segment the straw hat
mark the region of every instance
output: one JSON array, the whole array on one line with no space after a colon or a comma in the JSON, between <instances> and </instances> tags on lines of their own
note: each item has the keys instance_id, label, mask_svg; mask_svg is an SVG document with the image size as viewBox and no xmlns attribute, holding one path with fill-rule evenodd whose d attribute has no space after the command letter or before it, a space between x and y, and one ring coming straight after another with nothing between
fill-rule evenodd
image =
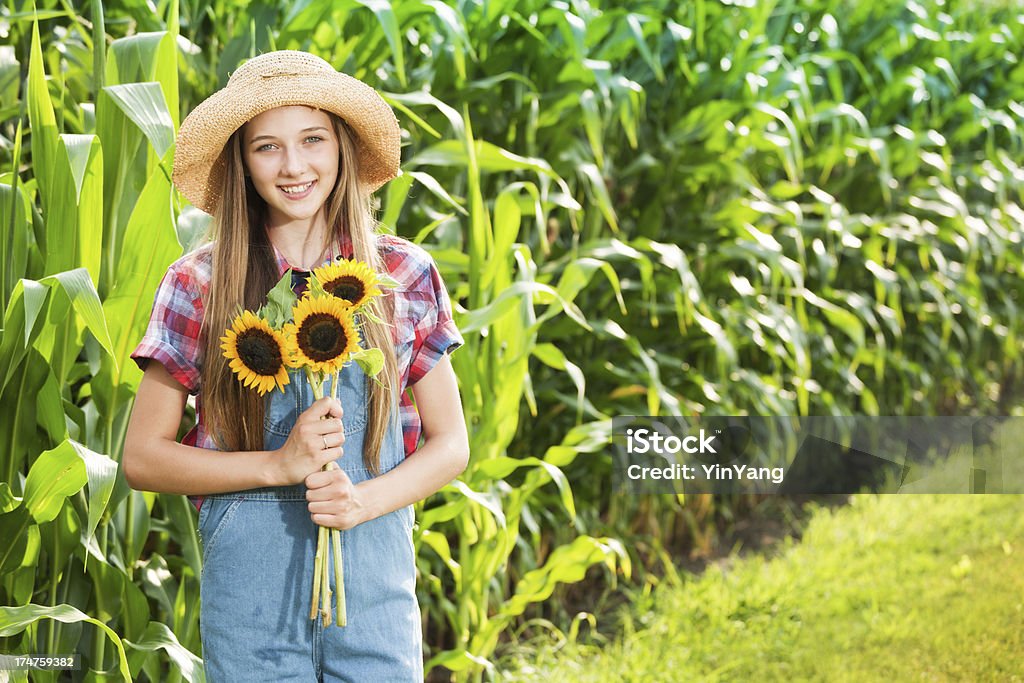
<instances>
[{"instance_id":1,"label":"straw hat","mask_svg":"<svg viewBox=\"0 0 1024 683\"><path fill-rule=\"evenodd\" d=\"M173 173L173 179L179 190L199 209L212 214L218 205L222 179L226 164L224 148L232 133L258 114L280 106L305 105L336 114L342 118L355 133L361 180L372 192L399 174L400 152L400 131L398 122L391 108L374 89L359 80L337 71L325 60L305 52L283 50L260 55L247 61L232 74L226 86L198 105L181 124L177 137Z\"/></svg>"}]
</instances>

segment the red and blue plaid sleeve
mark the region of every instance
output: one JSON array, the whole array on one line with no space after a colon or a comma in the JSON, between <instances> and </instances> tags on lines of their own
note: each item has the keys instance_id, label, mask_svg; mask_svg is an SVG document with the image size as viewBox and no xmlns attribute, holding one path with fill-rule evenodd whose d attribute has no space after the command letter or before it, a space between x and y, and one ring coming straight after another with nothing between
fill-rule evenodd
<instances>
[{"instance_id":1,"label":"red and blue plaid sleeve","mask_svg":"<svg viewBox=\"0 0 1024 683\"><path fill-rule=\"evenodd\" d=\"M192 394L197 394L199 383L200 353L199 337L204 313L201 299L191 281L172 267L165 275L157 291L152 313L145 335L130 357L144 370L149 359L154 359L163 364L170 374Z\"/></svg>"},{"instance_id":2,"label":"red and blue plaid sleeve","mask_svg":"<svg viewBox=\"0 0 1024 683\"><path fill-rule=\"evenodd\" d=\"M434 261L428 256L428 261L425 265L419 299L414 305L418 314L414 327L415 335L407 386L412 386L434 368L445 354L452 352L465 343L452 315L452 307L447 290Z\"/></svg>"}]
</instances>

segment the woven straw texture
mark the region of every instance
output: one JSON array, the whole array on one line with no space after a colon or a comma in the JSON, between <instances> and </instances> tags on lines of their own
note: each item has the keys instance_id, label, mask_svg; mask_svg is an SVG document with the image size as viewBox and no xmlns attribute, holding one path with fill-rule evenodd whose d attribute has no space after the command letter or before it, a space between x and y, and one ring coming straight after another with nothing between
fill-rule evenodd
<instances>
[{"instance_id":1,"label":"woven straw texture","mask_svg":"<svg viewBox=\"0 0 1024 683\"><path fill-rule=\"evenodd\" d=\"M338 114L355 132L361 182L373 191L398 175L400 160L400 128L394 112L375 90L359 80L337 71L322 58L300 51L277 51L251 58L234 72L225 87L198 105L181 124L177 138L172 180L194 206L211 215L216 210L225 164L224 148L231 134L256 115L280 106L304 105Z\"/></svg>"}]
</instances>

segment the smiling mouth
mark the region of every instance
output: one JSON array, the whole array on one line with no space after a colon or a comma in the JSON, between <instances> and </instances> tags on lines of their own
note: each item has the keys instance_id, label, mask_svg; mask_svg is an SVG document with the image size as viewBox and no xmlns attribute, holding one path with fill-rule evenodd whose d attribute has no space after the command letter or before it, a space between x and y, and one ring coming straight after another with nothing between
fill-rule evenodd
<instances>
[{"instance_id":1,"label":"smiling mouth","mask_svg":"<svg viewBox=\"0 0 1024 683\"><path fill-rule=\"evenodd\" d=\"M309 182L297 185L282 186L278 186L286 195L302 195L309 191L317 181L309 181Z\"/></svg>"}]
</instances>

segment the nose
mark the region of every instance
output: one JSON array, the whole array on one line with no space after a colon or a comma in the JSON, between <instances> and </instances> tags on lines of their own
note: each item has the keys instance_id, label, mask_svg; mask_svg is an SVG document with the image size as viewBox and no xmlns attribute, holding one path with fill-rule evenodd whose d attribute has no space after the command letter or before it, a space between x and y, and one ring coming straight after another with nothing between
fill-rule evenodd
<instances>
[{"instance_id":1,"label":"nose","mask_svg":"<svg viewBox=\"0 0 1024 683\"><path fill-rule=\"evenodd\" d=\"M284 148L284 155L281 170L283 175L290 176L297 176L301 174L304 169L304 162L301 152L293 147L289 146Z\"/></svg>"}]
</instances>

